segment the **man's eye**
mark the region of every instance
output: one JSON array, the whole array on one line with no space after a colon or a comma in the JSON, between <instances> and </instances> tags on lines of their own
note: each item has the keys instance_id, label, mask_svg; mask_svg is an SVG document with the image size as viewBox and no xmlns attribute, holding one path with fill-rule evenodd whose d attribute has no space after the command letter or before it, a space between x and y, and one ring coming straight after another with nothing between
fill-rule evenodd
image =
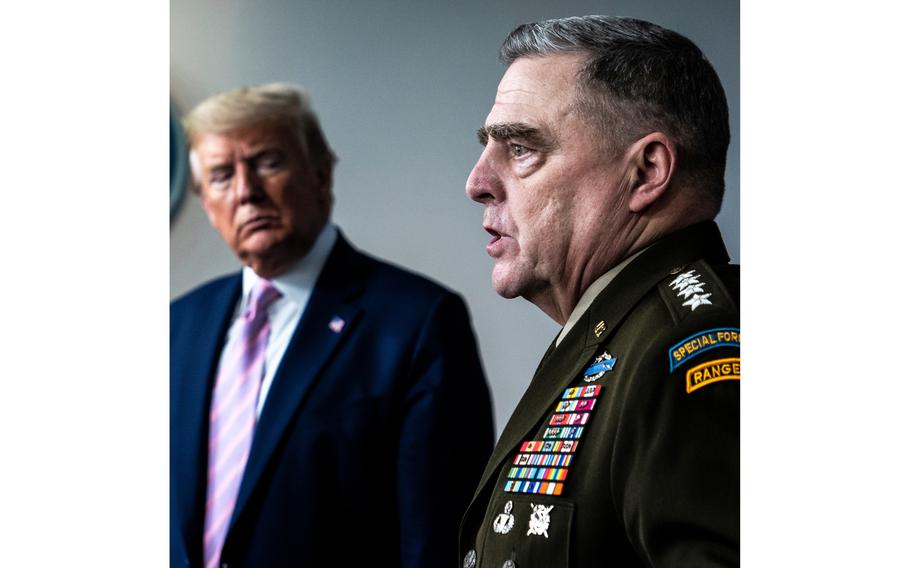
<instances>
[{"instance_id":1,"label":"man's eye","mask_svg":"<svg viewBox=\"0 0 910 568\"><path fill-rule=\"evenodd\" d=\"M264 154L257 159L256 166L258 171L263 174L273 173L283 167L285 162L283 155L277 152L270 152Z\"/></svg>"},{"instance_id":2,"label":"man's eye","mask_svg":"<svg viewBox=\"0 0 910 568\"><path fill-rule=\"evenodd\" d=\"M213 170L210 174L210 181L213 183L223 183L229 180L232 172L228 169L219 169L221 168Z\"/></svg>"},{"instance_id":3,"label":"man's eye","mask_svg":"<svg viewBox=\"0 0 910 568\"><path fill-rule=\"evenodd\" d=\"M513 156L517 157L521 157L525 155L531 151L528 147L518 144L510 144L510 149Z\"/></svg>"}]
</instances>

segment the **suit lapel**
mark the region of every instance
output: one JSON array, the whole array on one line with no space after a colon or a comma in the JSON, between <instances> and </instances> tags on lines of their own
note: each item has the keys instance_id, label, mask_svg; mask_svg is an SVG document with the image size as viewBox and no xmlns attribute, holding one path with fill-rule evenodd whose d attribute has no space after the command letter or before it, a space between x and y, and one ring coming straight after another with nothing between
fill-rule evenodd
<instances>
[{"instance_id":1,"label":"suit lapel","mask_svg":"<svg viewBox=\"0 0 910 568\"><path fill-rule=\"evenodd\" d=\"M475 501L486 486L499 472L503 461L523 439L528 439L562 393L590 361L600 346L608 341L624 318L646 293L682 263L688 263L703 258L719 262L729 261L719 231L714 223L700 223L667 236L656 243L628 265L598 296L557 348L548 349L528 388L506 426L492 454L475 493ZM604 322L605 329L598 337L593 328L600 322Z\"/></svg>"},{"instance_id":2,"label":"suit lapel","mask_svg":"<svg viewBox=\"0 0 910 568\"><path fill-rule=\"evenodd\" d=\"M280 444L284 433L306 398L333 353L351 332L362 310L350 301L357 296L363 285L362 256L350 247L339 232L338 240L325 266L304 312L277 370L258 423L231 522L232 527L247 504L269 461ZM344 321L343 327L336 332L328 325L337 317Z\"/></svg>"},{"instance_id":3,"label":"suit lapel","mask_svg":"<svg viewBox=\"0 0 910 568\"><path fill-rule=\"evenodd\" d=\"M241 289L241 278L239 273L215 289L213 293L203 297L202 305L194 309L193 329L187 335L196 341L186 347L186 354L181 359L181 368L177 370L182 380L176 385L180 392L171 393L171 397L181 401L177 407L172 406L173 418L172 436L179 438L172 442L175 476L179 483L171 489L179 496L171 505L180 508L178 516L181 520L181 532L185 540L186 549L192 555L201 552L207 461L208 419L211 393L215 370ZM211 314L215 317L194 317L198 314Z\"/></svg>"}]
</instances>

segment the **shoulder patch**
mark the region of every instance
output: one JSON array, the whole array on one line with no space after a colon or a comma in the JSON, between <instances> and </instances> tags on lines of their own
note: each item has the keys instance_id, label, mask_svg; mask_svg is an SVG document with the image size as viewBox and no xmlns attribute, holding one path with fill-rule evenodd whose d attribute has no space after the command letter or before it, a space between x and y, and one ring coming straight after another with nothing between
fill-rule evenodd
<instances>
[{"instance_id":1,"label":"shoulder patch","mask_svg":"<svg viewBox=\"0 0 910 568\"><path fill-rule=\"evenodd\" d=\"M720 347L729 346L740 347L740 329L732 327L723 327L705 330L689 336L671 347L668 352L669 360L669 371L672 372L691 358L701 353Z\"/></svg>"},{"instance_id":2,"label":"shoulder patch","mask_svg":"<svg viewBox=\"0 0 910 568\"><path fill-rule=\"evenodd\" d=\"M686 392L689 394L705 386L719 381L730 380L740 380L740 358L737 357L712 360L695 366L688 370L686 374Z\"/></svg>"}]
</instances>

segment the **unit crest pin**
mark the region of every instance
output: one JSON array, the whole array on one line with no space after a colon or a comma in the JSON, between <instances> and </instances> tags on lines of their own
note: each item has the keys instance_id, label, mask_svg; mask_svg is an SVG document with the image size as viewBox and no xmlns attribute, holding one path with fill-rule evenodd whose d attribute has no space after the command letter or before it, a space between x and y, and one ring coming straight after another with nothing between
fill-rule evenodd
<instances>
[{"instance_id":1,"label":"unit crest pin","mask_svg":"<svg viewBox=\"0 0 910 568\"><path fill-rule=\"evenodd\" d=\"M513 528L515 521L514 517L511 513L513 506L511 499L505 505L504 512L498 515L494 521L493 526L493 531L498 534L507 534Z\"/></svg>"},{"instance_id":2,"label":"unit crest pin","mask_svg":"<svg viewBox=\"0 0 910 568\"><path fill-rule=\"evenodd\" d=\"M607 372L612 370L617 360L615 357L606 351L595 358L592 364L585 370L583 380L586 382L593 382L600 378Z\"/></svg>"}]
</instances>

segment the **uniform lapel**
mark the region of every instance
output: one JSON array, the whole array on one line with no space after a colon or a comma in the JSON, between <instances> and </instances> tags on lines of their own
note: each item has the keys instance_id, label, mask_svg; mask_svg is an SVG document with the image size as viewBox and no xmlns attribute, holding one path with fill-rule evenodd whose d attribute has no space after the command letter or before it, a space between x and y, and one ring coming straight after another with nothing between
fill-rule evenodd
<instances>
[{"instance_id":1,"label":"uniform lapel","mask_svg":"<svg viewBox=\"0 0 910 568\"><path fill-rule=\"evenodd\" d=\"M241 278L239 273L204 298L194 313L213 314L210 318L196 317L191 320L194 328L184 335L194 339L195 343L177 346L183 353L179 359L172 353L172 375L181 377L170 396L177 404L172 405L171 449L176 483L172 490L176 496L171 505L177 508L186 549L191 554L201 554L202 528L204 513L209 405L215 369L231 319L241 291Z\"/></svg>"},{"instance_id":2,"label":"uniform lapel","mask_svg":"<svg viewBox=\"0 0 910 568\"><path fill-rule=\"evenodd\" d=\"M729 261L719 231L714 223L700 223L667 236L656 243L628 265L599 295L558 347L547 351L528 388L506 426L492 454L475 493L475 500L483 491L487 483L499 473L502 463L519 443L530 436L561 394L591 360L601 344L606 343L624 318L645 294L681 264L704 258L719 262ZM600 322L604 322L605 330L598 336L594 328Z\"/></svg>"},{"instance_id":3,"label":"uniform lapel","mask_svg":"<svg viewBox=\"0 0 910 568\"><path fill-rule=\"evenodd\" d=\"M232 527L247 504L269 461L279 445L284 433L314 384L318 379L332 354L351 332L356 323L361 310L351 302L363 287L362 267L357 267L363 257L353 250L339 233L338 240L319 278L316 286L279 366L258 423L231 522ZM337 316L344 321L343 327L337 332L328 325Z\"/></svg>"}]
</instances>

